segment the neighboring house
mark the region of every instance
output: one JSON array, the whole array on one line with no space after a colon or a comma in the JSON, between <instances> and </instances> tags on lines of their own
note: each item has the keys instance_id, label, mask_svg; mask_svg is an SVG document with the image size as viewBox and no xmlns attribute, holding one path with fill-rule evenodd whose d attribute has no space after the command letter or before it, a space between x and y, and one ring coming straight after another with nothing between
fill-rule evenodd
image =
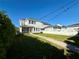
<instances>
[{"instance_id":1,"label":"neighboring house","mask_svg":"<svg viewBox=\"0 0 79 59\"><path fill-rule=\"evenodd\" d=\"M68 25L69 26L66 28L71 29L74 31L79 31L79 23L76 24Z\"/></svg>"},{"instance_id":2,"label":"neighboring house","mask_svg":"<svg viewBox=\"0 0 79 59\"><path fill-rule=\"evenodd\" d=\"M44 26L44 31L42 32L50 31L48 32L53 31L53 26L46 26L45 28Z\"/></svg>"},{"instance_id":3,"label":"neighboring house","mask_svg":"<svg viewBox=\"0 0 79 59\"><path fill-rule=\"evenodd\" d=\"M67 26L59 25L59 24L54 26L50 26L46 28L45 29L43 32L44 33L46 33L49 34L47 33L52 34L65 35L69 36L73 36L77 34L78 34L79 30L79 26Z\"/></svg>"},{"instance_id":4,"label":"neighboring house","mask_svg":"<svg viewBox=\"0 0 79 59\"><path fill-rule=\"evenodd\" d=\"M45 27L50 26L50 24L43 22L37 20L33 18L28 18L26 19L21 19L20 22L20 31L21 33L25 32L38 33L42 32L43 31Z\"/></svg>"}]
</instances>

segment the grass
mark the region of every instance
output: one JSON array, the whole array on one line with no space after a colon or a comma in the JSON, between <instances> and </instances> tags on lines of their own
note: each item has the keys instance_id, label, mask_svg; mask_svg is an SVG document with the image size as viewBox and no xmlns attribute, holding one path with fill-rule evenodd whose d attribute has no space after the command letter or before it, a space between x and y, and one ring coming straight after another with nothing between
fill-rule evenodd
<instances>
[{"instance_id":1,"label":"grass","mask_svg":"<svg viewBox=\"0 0 79 59\"><path fill-rule=\"evenodd\" d=\"M55 47L59 49L63 49L64 48L53 43L48 41L49 40L46 40L43 38L36 37L28 34L24 34L27 36L30 36L34 38L36 38L42 42L50 44L50 45Z\"/></svg>"},{"instance_id":2,"label":"grass","mask_svg":"<svg viewBox=\"0 0 79 59\"><path fill-rule=\"evenodd\" d=\"M26 35L18 35L15 37L16 41L12 43L10 47L8 48L7 53L7 59L43 59L44 56L46 59L60 59L58 58L63 59L65 58L65 56L63 53L63 50L60 50L53 46L52 46L44 41L42 41L43 39L36 37L26 36L28 35L24 36Z\"/></svg>"},{"instance_id":3,"label":"grass","mask_svg":"<svg viewBox=\"0 0 79 59\"><path fill-rule=\"evenodd\" d=\"M48 37L54 39L61 41L65 41L68 40L69 36L60 35L52 34L43 34L39 33L37 34L43 36Z\"/></svg>"},{"instance_id":4,"label":"grass","mask_svg":"<svg viewBox=\"0 0 79 59\"><path fill-rule=\"evenodd\" d=\"M30 36L36 38L38 39L36 40L40 40L40 41L50 45L53 47L53 46L60 50L63 50L63 53L66 57L68 54L71 58L72 57L71 59L74 57L70 56L71 54L71 52L69 52L70 50L62 47L54 43L50 42L49 41L44 39L45 38L41 38L29 35ZM64 35L56 35L58 36L62 36ZM68 36L64 36L66 38L68 38ZM24 34L27 35L29 34ZM42 34L37 34L40 35ZM52 35L54 34L49 34ZM44 35L43 33L42 35ZM57 38L58 38L58 37L57 36Z\"/></svg>"},{"instance_id":5,"label":"grass","mask_svg":"<svg viewBox=\"0 0 79 59\"><path fill-rule=\"evenodd\" d=\"M67 39L71 37L62 35L51 34L47 34L35 33L35 34L48 37L51 38L61 41L64 41L75 42L72 40ZM49 44L57 48L62 50L63 48L64 52L64 56L65 55L69 54L70 56L70 52L67 51L71 51L70 50L62 47L54 43L48 41L42 38L41 37L41 41L47 42Z\"/></svg>"},{"instance_id":6,"label":"grass","mask_svg":"<svg viewBox=\"0 0 79 59\"><path fill-rule=\"evenodd\" d=\"M24 35L29 36L30 36L34 38L36 38L42 42L43 42L55 47L60 50L64 50L63 51L64 54L68 53L67 50L69 49L63 48L63 47L51 42L43 38L38 37L27 34ZM35 32L35 34L36 34L36 33Z\"/></svg>"}]
</instances>

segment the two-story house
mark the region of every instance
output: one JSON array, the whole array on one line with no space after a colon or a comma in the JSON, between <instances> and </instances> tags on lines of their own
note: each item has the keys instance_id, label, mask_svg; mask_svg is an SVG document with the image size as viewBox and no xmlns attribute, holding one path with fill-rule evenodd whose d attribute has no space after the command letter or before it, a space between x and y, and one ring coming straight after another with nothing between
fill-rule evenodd
<instances>
[{"instance_id":1,"label":"two-story house","mask_svg":"<svg viewBox=\"0 0 79 59\"><path fill-rule=\"evenodd\" d=\"M20 19L20 32L23 33L28 32L35 33L39 33L43 31L45 27L50 26L51 25L46 23L33 19L34 18L29 18L25 19Z\"/></svg>"}]
</instances>

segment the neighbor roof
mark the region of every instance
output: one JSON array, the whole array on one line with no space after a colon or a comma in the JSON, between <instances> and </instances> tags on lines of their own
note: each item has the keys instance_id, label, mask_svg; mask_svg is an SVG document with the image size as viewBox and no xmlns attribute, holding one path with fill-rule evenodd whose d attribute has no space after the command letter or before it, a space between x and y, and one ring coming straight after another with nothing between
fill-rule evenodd
<instances>
[{"instance_id":1,"label":"neighbor roof","mask_svg":"<svg viewBox=\"0 0 79 59\"><path fill-rule=\"evenodd\" d=\"M75 23L77 24L68 25L67 27L79 27L79 23Z\"/></svg>"}]
</instances>

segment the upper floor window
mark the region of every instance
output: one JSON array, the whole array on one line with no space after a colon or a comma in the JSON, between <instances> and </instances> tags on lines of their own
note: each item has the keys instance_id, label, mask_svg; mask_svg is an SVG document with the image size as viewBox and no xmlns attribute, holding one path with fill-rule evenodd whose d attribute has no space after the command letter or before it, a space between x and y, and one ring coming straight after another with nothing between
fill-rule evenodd
<instances>
[{"instance_id":1,"label":"upper floor window","mask_svg":"<svg viewBox=\"0 0 79 59\"><path fill-rule=\"evenodd\" d=\"M36 21L30 20L29 19L29 24L36 24Z\"/></svg>"}]
</instances>

